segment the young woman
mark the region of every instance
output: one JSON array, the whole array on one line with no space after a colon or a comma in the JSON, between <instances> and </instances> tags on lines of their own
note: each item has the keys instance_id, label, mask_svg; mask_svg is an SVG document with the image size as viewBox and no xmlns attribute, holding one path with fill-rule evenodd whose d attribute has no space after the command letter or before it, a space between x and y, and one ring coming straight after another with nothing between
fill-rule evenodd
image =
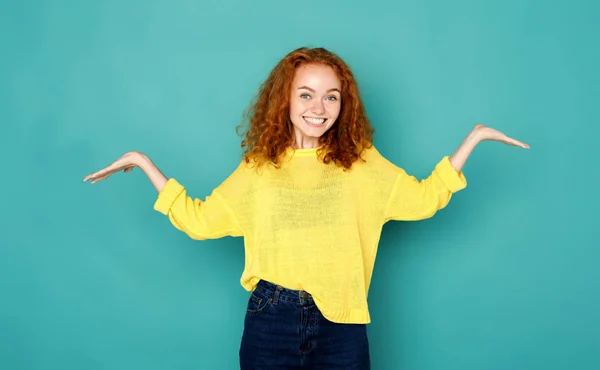
<instances>
[{"instance_id":1,"label":"young woman","mask_svg":"<svg viewBox=\"0 0 600 370\"><path fill-rule=\"evenodd\" d=\"M244 157L237 169L204 200L192 198L177 180L165 177L149 158L140 152L127 153L109 166L85 177L84 181L98 182L121 170L128 172L137 166L144 171L158 192L154 208L168 217L173 226L195 239L219 238L226 236L244 236L245 267L241 277L241 285L250 292L240 350L241 369L323 368L328 369L369 369L370 363L366 324L370 322L367 297L382 225L389 220L419 220L429 218L449 203L452 194L467 186L462 169L474 147L483 140L492 140L526 148L530 146L477 123L453 155L441 158L428 178L419 181L381 156L372 144L372 128L366 115L352 71L338 56L322 48L300 48L288 54L277 64L261 87L256 100L251 107L243 140Z\"/></svg>"}]
</instances>

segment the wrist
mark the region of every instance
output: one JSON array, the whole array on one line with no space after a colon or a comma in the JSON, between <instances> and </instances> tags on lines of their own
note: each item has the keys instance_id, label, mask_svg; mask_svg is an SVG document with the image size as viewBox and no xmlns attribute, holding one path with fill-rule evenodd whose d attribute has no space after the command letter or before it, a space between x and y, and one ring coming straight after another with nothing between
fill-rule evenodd
<instances>
[{"instance_id":1,"label":"wrist","mask_svg":"<svg viewBox=\"0 0 600 370\"><path fill-rule=\"evenodd\" d=\"M483 138L481 134L481 131L477 129L475 129L470 132L465 140L465 141L470 143L474 146L476 146L479 142L483 141Z\"/></svg>"},{"instance_id":2,"label":"wrist","mask_svg":"<svg viewBox=\"0 0 600 370\"><path fill-rule=\"evenodd\" d=\"M136 152L135 154L134 152L134 156L132 159L132 163L137 166L143 169L149 167L147 166L153 162L147 156L140 152Z\"/></svg>"}]
</instances>

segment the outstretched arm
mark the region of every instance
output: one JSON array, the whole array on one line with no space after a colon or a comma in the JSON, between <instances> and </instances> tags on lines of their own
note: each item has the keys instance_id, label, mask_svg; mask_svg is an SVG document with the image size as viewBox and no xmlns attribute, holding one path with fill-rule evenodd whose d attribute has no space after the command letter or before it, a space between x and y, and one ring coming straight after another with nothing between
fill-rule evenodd
<instances>
[{"instance_id":1,"label":"outstretched arm","mask_svg":"<svg viewBox=\"0 0 600 370\"><path fill-rule=\"evenodd\" d=\"M158 193L158 197L155 202L154 209L167 216L173 225L193 239L213 239L228 236L242 236L242 231L232 211L226 201L217 190L203 200L190 197L187 193L186 189L173 178L167 178L155 164L147 156L140 152L128 152L107 167L84 177L84 181L95 183L103 180L120 171L127 173L137 167L142 169Z\"/></svg>"},{"instance_id":2,"label":"outstretched arm","mask_svg":"<svg viewBox=\"0 0 600 370\"><path fill-rule=\"evenodd\" d=\"M511 138L492 128L477 123L455 152L450 157L446 156L438 163L429 177L419 181L413 176L407 174L404 170L400 170L395 184L391 192L389 201L385 211L385 221L392 220L421 220L431 217L438 211L447 206L453 194L463 189L467 184L462 170L468 158L477 144L485 140L499 141L509 145L518 146L529 149L529 145Z\"/></svg>"},{"instance_id":3,"label":"outstretched arm","mask_svg":"<svg viewBox=\"0 0 600 370\"><path fill-rule=\"evenodd\" d=\"M461 172L468 158L477 144L485 140L499 141L509 145L518 146L529 149L529 145L509 137L503 133L496 130L490 127L487 127L481 124L477 124L450 158L450 162L457 172Z\"/></svg>"}]
</instances>

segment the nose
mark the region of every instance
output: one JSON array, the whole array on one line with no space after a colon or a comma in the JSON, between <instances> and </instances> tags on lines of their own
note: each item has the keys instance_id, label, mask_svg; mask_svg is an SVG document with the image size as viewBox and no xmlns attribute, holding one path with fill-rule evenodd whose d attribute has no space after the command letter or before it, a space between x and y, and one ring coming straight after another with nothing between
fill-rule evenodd
<instances>
[{"instance_id":1,"label":"nose","mask_svg":"<svg viewBox=\"0 0 600 370\"><path fill-rule=\"evenodd\" d=\"M325 108L324 103L323 101L319 99L315 99L314 101L313 99L313 104L311 108L312 108L313 113L318 114L316 115L321 115L325 113Z\"/></svg>"}]
</instances>

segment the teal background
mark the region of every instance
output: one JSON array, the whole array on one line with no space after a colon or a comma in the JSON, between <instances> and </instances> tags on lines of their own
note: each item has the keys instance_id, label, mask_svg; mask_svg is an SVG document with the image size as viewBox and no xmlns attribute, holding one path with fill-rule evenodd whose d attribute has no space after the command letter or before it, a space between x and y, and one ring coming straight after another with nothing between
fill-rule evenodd
<instances>
[{"instance_id":1,"label":"teal background","mask_svg":"<svg viewBox=\"0 0 600 370\"><path fill-rule=\"evenodd\" d=\"M324 46L341 55L355 71L376 134L375 145L389 159L419 178L427 176L441 157L452 153L476 122L487 124L531 145L531 151L487 141L477 147L464 169L469 184L434 219L385 225L369 299L373 322L369 326L373 369L449 370L484 369L600 369L599 235L597 150L600 88L598 2L586 1L305 1L60 1L2 1L0 12L1 217L0 250L0 369L236 369L247 294L238 283L243 266L243 240L230 238L201 242L193 241L172 227L166 218L153 210L156 191L141 171L116 175L96 185L84 184L81 179L133 149L146 153L169 176L177 177L193 195L202 199L236 167L241 153L235 127L259 85L282 56L300 46Z\"/></svg>"}]
</instances>

